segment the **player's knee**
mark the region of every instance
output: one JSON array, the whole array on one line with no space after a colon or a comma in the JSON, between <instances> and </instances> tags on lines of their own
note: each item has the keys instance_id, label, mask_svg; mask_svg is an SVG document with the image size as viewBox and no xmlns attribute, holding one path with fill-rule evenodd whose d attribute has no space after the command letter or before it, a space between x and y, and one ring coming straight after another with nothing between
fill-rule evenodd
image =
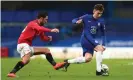
<instances>
[{"instance_id":1,"label":"player's knee","mask_svg":"<svg viewBox=\"0 0 133 80\"><path fill-rule=\"evenodd\" d=\"M26 55L22 57L22 61L24 64L28 64L30 61L30 54L26 54Z\"/></svg>"},{"instance_id":2,"label":"player's knee","mask_svg":"<svg viewBox=\"0 0 133 80\"><path fill-rule=\"evenodd\" d=\"M97 49L97 52L103 52L104 50L104 48L99 48L101 49Z\"/></svg>"},{"instance_id":3,"label":"player's knee","mask_svg":"<svg viewBox=\"0 0 133 80\"><path fill-rule=\"evenodd\" d=\"M92 60L92 56L86 56L85 58L86 62L90 62Z\"/></svg>"},{"instance_id":4,"label":"player's knee","mask_svg":"<svg viewBox=\"0 0 133 80\"><path fill-rule=\"evenodd\" d=\"M100 49L98 50L96 51L98 52L103 52L105 50Z\"/></svg>"},{"instance_id":5,"label":"player's knee","mask_svg":"<svg viewBox=\"0 0 133 80\"><path fill-rule=\"evenodd\" d=\"M92 59L92 57L90 56L88 57L86 57L86 62L90 62Z\"/></svg>"},{"instance_id":6,"label":"player's knee","mask_svg":"<svg viewBox=\"0 0 133 80\"><path fill-rule=\"evenodd\" d=\"M23 58L22 62L25 64L27 64L31 61L29 60L24 60Z\"/></svg>"},{"instance_id":7,"label":"player's knee","mask_svg":"<svg viewBox=\"0 0 133 80\"><path fill-rule=\"evenodd\" d=\"M92 59L92 54L88 53L86 53L85 56L85 60L86 62L90 62Z\"/></svg>"}]
</instances>

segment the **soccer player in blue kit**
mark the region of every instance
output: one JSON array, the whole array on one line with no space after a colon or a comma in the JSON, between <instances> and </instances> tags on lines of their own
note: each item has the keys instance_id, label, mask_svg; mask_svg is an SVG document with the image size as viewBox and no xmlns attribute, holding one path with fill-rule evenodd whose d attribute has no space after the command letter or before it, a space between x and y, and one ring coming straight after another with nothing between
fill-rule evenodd
<instances>
[{"instance_id":1,"label":"soccer player in blue kit","mask_svg":"<svg viewBox=\"0 0 133 80\"><path fill-rule=\"evenodd\" d=\"M93 11L93 15L87 14L84 15L78 18L73 19L72 22L72 23L77 24L83 23L83 30L82 35L80 40L83 51L83 55L82 57L78 57L73 59L64 60L66 63L64 67L65 70L67 71L68 66L72 63L86 63L91 61L93 56L94 51L96 51L96 75L98 76L103 75L101 76L106 76L109 74L105 74L105 73L102 69L101 64L102 66L102 54L105 49L105 25L103 17L102 19L101 17L104 10L104 6L101 4L96 4L94 7ZM97 34L97 31L100 31L102 34L102 36L103 42L101 46L100 44L95 38Z\"/></svg>"}]
</instances>

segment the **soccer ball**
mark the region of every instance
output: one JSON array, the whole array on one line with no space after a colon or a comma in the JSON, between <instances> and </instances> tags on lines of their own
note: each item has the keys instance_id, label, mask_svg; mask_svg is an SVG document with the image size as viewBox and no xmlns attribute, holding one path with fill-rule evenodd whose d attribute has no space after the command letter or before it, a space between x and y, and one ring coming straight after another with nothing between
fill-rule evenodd
<instances>
[{"instance_id":1,"label":"soccer ball","mask_svg":"<svg viewBox=\"0 0 133 80\"><path fill-rule=\"evenodd\" d=\"M102 69L103 71L108 73L109 72L109 68L106 64L102 64Z\"/></svg>"}]
</instances>

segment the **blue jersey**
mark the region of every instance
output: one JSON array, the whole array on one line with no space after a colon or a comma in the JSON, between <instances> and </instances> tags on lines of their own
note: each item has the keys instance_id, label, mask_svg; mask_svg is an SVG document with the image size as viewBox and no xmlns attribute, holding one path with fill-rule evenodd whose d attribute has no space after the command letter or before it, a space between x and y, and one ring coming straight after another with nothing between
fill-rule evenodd
<instances>
[{"instance_id":1,"label":"blue jersey","mask_svg":"<svg viewBox=\"0 0 133 80\"><path fill-rule=\"evenodd\" d=\"M85 14L87 15L84 15L78 18L73 19L72 22L72 23L76 23L79 19L82 19L84 25L82 26L84 26L83 29L83 30L81 38L81 42L87 42L91 44L92 44L93 48L94 47L100 44L99 42L95 40L96 37L98 33L99 30L102 34L103 41L102 42L104 43L102 43L105 47L105 23L103 18L95 19L94 19L92 15Z\"/></svg>"}]
</instances>

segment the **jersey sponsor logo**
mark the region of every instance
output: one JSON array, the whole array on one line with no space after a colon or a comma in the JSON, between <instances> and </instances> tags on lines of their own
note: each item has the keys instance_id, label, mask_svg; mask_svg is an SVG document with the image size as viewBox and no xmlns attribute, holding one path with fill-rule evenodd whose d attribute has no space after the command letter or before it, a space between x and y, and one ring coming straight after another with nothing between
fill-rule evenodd
<instances>
[{"instance_id":1,"label":"jersey sponsor logo","mask_svg":"<svg viewBox=\"0 0 133 80\"><path fill-rule=\"evenodd\" d=\"M96 26L91 26L90 32L93 34L96 34Z\"/></svg>"}]
</instances>

